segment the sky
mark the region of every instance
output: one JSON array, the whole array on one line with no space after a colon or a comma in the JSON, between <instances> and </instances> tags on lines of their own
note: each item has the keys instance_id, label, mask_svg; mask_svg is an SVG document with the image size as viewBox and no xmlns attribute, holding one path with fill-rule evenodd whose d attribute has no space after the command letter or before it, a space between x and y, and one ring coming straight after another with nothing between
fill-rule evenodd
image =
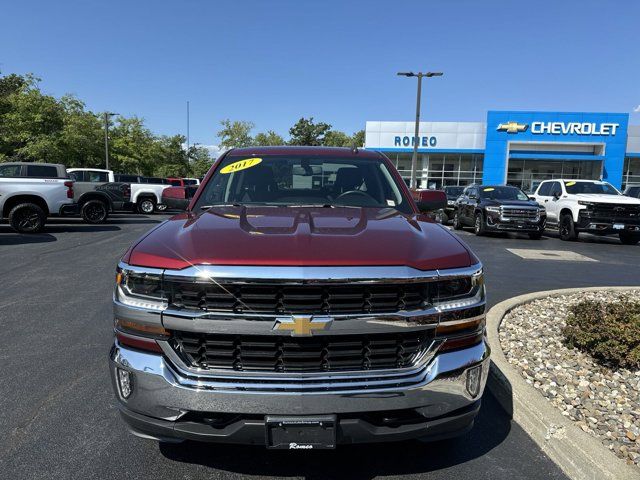
<instances>
[{"instance_id":1,"label":"sky","mask_svg":"<svg viewBox=\"0 0 640 480\"><path fill-rule=\"evenodd\" d=\"M283 1L163 0L1 1L0 73L33 73L41 78L41 90L58 97L69 92L84 100L91 111L109 111L142 117L157 134L186 134L186 102L190 101L190 141L215 146L220 119L249 120L257 125L253 133L272 129L286 137L289 129L300 117L313 117L349 134L365 127L366 120L414 120L416 80L396 76L396 71L443 71L445 76L427 80L423 87L422 119L426 121L485 121L487 110L521 110L630 112L630 124L640 124L640 1L571 1L453 0Z\"/></svg>"}]
</instances>

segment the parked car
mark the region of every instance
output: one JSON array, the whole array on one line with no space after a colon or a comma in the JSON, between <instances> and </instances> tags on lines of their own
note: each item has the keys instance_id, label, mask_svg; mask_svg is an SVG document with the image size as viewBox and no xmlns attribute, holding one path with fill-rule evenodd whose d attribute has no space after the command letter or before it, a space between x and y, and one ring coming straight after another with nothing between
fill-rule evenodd
<instances>
[{"instance_id":1,"label":"parked car","mask_svg":"<svg viewBox=\"0 0 640 480\"><path fill-rule=\"evenodd\" d=\"M86 222L95 224L105 222L110 212L131 210L133 205L131 201L131 186L127 183L107 181L114 178L113 172L105 170L73 168L67 170L69 176L74 182L74 198L81 216Z\"/></svg>"},{"instance_id":2,"label":"parked car","mask_svg":"<svg viewBox=\"0 0 640 480\"><path fill-rule=\"evenodd\" d=\"M74 194L73 183L67 176L65 166L58 164L14 162L0 164L0 210L2 218L7 218L12 228L20 233L33 233L40 232L44 227L48 216L63 215L73 213L76 208L73 201Z\"/></svg>"},{"instance_id":3,"label":"parked car","mask_svg":"<svg viewBox=\"0 0 640 480\"><path fill-rule=\"evenodd\" d=\"M564 240L576 240L581 232L586 232L599 235L617 234L623 244L636 245L640 240L640 199L625 196L609 183L602 181L571 179L544 180L539 186L534 196L537 202L546 207L549 225L558 229L560 238Z\"/></svg>"},{"instance_id":4,"label":"parked car","mask_svg":"<svg viewBox=\"0 0 640 480\"><path fill-rule=\"evenodd\" d=\"M441 439L468 432L479 409L490 363L485 337L485 295L482 266L476 256L448 230L424 218L391 161L378 152L340 148L306 147L253 147L229 150L218 159L185 213L170 218L132 245L117 267L114 301L115 341L110 353L110 371L120 413L133 434L162 441L195 440L265 445L269 448L333 449L339 443L377 442L422 437ZM420 209L438 210L446 205L444 193L427 191L419 193Z\"/></svg>"},{"instance_id":5,"label":"parked car","mask_svg":"<svg viewBox=\"0 0 640 480\"><path fill-rule=\"evenodd\" d=\"M186 210L191 200L198 188L197 184L187 186L172 186L163 190L162 195L162 203L170 210Z\"/></svg>"},{"instance_id":6,"label":"parked car","mask_svg":"<svg viewBox=\"0 0 640 480\"><path fill-rule=\"evenodd\" d=\"M444 210L444 214L446 215L446 218L443 218L443 223L447 224L449 220L453 219L455 214L456 208L456 203L457 199L461 196L464 190L465 186L445 186L443 189L447 197L447 206Z\"/></svg>"},{"instance_id":7,"label":"parked car","mask_svg":"<svg viewBox=\"0 0 640 480\"><path fill-rule=\"evenodd\" d=\"M488 232L518 232L527 233L531 239L540 239L545 229L546 215L545 209L535 201L530 199L523 191L516 187L501 185L473 185L465 189L462 196L457 200L457 209L454 215L453 225L455 229L459 230L466 226L472 226L476 235L482 235Z\"/></svg>"},{"instance_id":8,"label":"parked car","mask_svg":"<svg viewBox=\"0 0 640 480\"><path fill-rule=\"evenodd\" d=\"M632 186L628 186L625 190L624 195L635 198L640 198L640 185L636 185Z\"/></svg>"},{"instance_id":9,"label":"parked car","mask_svg":"<svg viewBox=\"0 0 640 480\"><path fill-rule=\"evenodd\" d=\"M162 191L170 185L168 180L157 177L147 177L135 175L123 174L114 174L114 180L117 182L129 183L131 187L131 202L139 213L152 214L157 210L162 211L167 208L162 202Z\"/></svg>"},{"instance_id":10,"label":"parked car","mask_svg":"<svg viewBox=\"0 0 640 480\"><path fill-rule=\"evenodd\" d=\"M171 178L167 178L167 179L170 184L170 185L175 186L184 187L190 185L194 185L198 186L200 184L200 180L196 178L181 178L169 177Z\"/></svg>"}]
</instances>

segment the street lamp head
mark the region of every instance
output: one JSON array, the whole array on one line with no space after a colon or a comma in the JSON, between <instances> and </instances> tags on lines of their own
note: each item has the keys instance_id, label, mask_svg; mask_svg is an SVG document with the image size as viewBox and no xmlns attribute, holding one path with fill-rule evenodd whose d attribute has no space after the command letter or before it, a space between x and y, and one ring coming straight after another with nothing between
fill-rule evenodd
<instances>
[{"instance_id":1,"label":"street lamp head","mask_svg":"<svg viewBox=\"0 0 640 480\"><path fill-rule=\"evenodd\" d=\"M397 75L399 76L403 76L410 77L417 76L412 72L398 72Z\"/></svg>"},{"instance_id":2,"label":"street lamp head","mask_svg":"<svg viewBox=\"0 0 640 480\"><path fill-rule=\"evenodd\" d=\"M443 76L443 72L427 72L426 75L427 77L442 76Z\"/></svg>"}]
</instances>

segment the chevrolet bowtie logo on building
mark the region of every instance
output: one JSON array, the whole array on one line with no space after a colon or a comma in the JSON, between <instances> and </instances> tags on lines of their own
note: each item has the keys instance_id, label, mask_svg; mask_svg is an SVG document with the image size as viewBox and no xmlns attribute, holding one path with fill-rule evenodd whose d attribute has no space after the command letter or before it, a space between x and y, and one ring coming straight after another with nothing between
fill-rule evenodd
<instances>
[{"instance_id":1,"label":"chevrolet bowtie logo on building","mask_svg":"<svg viewBox=\"0 0 640 480\"><path fill-rule=\"evenodd\" d=\"M326 330L330 328L333 318L328 316L297 315L277 317L272 330L285 331L290 331L292 336L311 336L315 330L316 331Z\"/></svg>"},{"instance_id":2,"label":"chevrolet bowtie logo on building","mask_svg":"<svg viewBox=\"0 0 640 480\"><path fill-rule=\"evenodd\" d=\"M521 124L514 121L510 121L506 123L500 123L497 128L498 131L505 131L508 133L514 133L523 132L528 129L528 124Z\"/></svg>"}]
</instances>

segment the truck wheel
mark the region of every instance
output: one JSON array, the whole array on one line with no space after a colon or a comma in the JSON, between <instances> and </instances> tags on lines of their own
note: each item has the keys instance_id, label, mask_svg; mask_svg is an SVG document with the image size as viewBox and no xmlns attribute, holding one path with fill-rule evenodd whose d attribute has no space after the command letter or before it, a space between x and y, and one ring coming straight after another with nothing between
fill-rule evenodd
<instances>
[{"instance_id":1,"label":"truck wheel","mask_svg":"<svg viewBox=\"0 0 640 480\"><path fill-rule=\"evenodd\" d=\"M140 200L139 200L137 204L138 212L144 214L151 214L154 212L155 208L155 202L153 199L149 198L144 198Z\"/></svg>"},{"instance_id":2,"label":"truck wheel","mask_svg":"<svg viewBox=\"0 0 640 480\"><path fill-rule=\"evenodd\" d=\"M108 207L103 201L99 200L88 200L81 208L81 215L84 221L91 224L97 224L105 222L108 216Z\"/></svg>"},{"instance_id":3,"label":"truck wheel","mask_svg":"<svg viewBox=\"0 0 640 480\"><path fill-rule=\"evenodd\" d=\"M575 225L571 214L564 213L561 217L559 227L559 231L560 239L564 241L575 241L578 237L578 233L575 229Z\"/></svg>"},{"instance_id":4,"label":"truck wheel","mask_svg":"<svg viewBox=\"0 0 640 480\"><path fill-rule=\"evenodd\" d=\"M484 235L484 234L486 230L485 226L484 217L482 213L478 212L475 217L474 231L477 236L479 236Z\"/></svg>"},{"instance_id":5,"label":"truck wheel","mask_svg":"<svg viewBox=\"0 0 640 480\"><path fill-rule=\"evenodd\" d=\"M620 234L619 232L619 237L622 244L629 245L637 245L640 241L640 234L629 232L621 232Z\"/></svg>"},{"instance_id":6,"label":"truck wheel","mask_svg":"<svg viewBox=\"0 0 640 480\"><path fill-rule=\"evenodd\" d=\"M531 232L533 233L529 233L528 235L531 240L540 240L542 236L542 233L540 232Z\"/></svg>"},{"instance_id":7,"label":"truck wheel","mask_svg":"<svg viewBox=\"0 0 640 480\"><path fill-rule=\"evenodd\" d=\"M462 225L460 221L459 214L457 211L454 215L453 222L453 228L456 230L460 230L463 228Z\"/></svg>"},{"instance_id":8,"label":"truck wheel","mask_svg":"<svg viewBox=\"0 0 640 480\"><path fill-rule=\"evenodd\" d=\"M11 227L19 233L36 233L41 231L44 227L46 219L46 215L41 207L33 203L21 203L11 209L8 217Z\"/></svg>"}]
</instances>

